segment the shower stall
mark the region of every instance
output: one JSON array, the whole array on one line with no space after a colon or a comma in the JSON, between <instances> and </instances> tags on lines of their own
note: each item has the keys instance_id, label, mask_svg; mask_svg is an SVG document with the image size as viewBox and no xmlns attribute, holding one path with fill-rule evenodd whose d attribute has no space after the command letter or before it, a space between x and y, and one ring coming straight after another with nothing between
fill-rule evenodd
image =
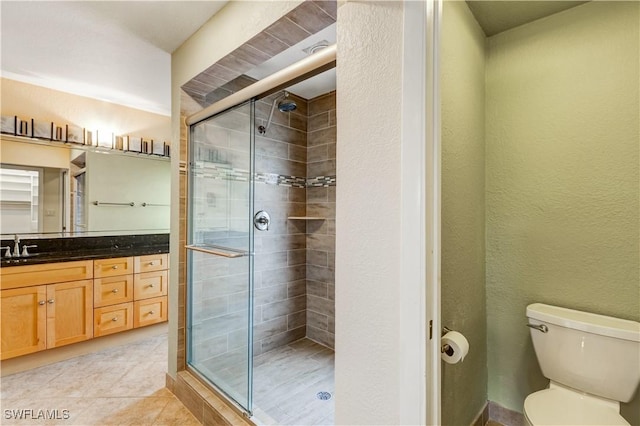
<instances>
[{"instance_id":1,"label":"shower stall","mask_svg":"<svg viewBox=\"0 0 640 426\"><path fill-rule=\"evenodd\" d=\"M249 416L255 416L261 423L282 424L331 424L333 420L333 342L334 324L333 291L334 285L333 262L335 231L335 91L309 100L281 90L289 77L282 77L279 83L261 81L243 89L189 119L189 146L187 219L187 367L207 384L230 399ZM305 70L304 76L327 69L318 66L313 71Z\"/></svg>"}]
</instances>

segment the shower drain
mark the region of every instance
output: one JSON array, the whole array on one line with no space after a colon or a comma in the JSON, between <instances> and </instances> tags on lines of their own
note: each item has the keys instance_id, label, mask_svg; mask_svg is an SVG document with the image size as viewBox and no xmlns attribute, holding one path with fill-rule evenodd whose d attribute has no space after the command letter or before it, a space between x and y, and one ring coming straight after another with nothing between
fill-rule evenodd
<instances>
[{"instance_id":1,"label":"shower drain","mask_svg":"<svg viewBox=\"0 0 640 426\"><path fill-rule=\"evenodd\" d=\"M332 394L329 392L323 391L316 393L316 397L321 400L328 400L332 398Z\"/></svg>"}]
</instances>

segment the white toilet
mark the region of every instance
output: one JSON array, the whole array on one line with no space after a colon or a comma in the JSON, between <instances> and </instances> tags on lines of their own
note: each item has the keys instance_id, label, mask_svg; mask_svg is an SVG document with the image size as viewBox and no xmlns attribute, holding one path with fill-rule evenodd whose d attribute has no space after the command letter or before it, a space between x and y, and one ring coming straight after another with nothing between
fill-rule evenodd
<instances>
[{"instance_id":1,"label":"white toilet","mask_svg":"<svg viewBox=\"0 0 640 426\"><path fill-rule=\"evenodd\" d=\"M640 323L636 322L553 306L536 303L527 306L526 313L535 352L544 376L550 380L549 388L526 396L524 404L525 423L530 426L547 425L630 425L619 413L620 403L632 400L640 382Z\"/></svg>"}]
</instances>

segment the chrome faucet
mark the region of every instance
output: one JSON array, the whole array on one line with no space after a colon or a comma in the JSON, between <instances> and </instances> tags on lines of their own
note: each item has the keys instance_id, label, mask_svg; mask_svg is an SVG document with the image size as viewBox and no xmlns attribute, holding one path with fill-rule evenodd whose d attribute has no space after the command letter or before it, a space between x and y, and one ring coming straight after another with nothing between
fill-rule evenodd
<instances>
[{"instance_id":1,"label":"chrome faucet","mask_svg":"<svg viewBox=\"0 0 640 426\"><path fill-rule=\"evenodd\" d=\"M20 241L19 237L16 233L14 239L15 243L13 253L13 257L20 257L20 249L19 245Z\"/></svg>"},{"instance_id":2,"label":"chrome faucet","mask_svg":"<svg viewBox=\"0 0 640 426\"><path fill-rule=\"evenodd\" d=\"M11 247L9 246L2 246L1 248L0 246L0 251L7 249L6 250L4 257L6 258L10 258L12 257L11 252Z\"/></svg>"},{"instance_id":3,"label":"chrome faucet","mask_svg":"<svg viewBox=\"0 0 640 426\"><path fill-rule=\"evenodd\" d=\"M37 245L25 245L27 244L23 245L22 255L23 257L27 257L30 255L28 251L29 248L37 248Z\"/></svg>"}]
</instances>

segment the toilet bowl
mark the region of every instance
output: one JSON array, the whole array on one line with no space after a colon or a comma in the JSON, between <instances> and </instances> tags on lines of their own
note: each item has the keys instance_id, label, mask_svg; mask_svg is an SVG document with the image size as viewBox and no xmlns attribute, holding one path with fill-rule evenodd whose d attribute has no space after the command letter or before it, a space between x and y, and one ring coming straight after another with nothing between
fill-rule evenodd
<instances>
[{"instance_id":1,"label":"toilet bowl","mask_svg":"<svg viewBox=\"0 0 640 426\"><path fill-rule=\"evenodd\" d=\"M550 425L564 425L601 426L605 425L614 426L630 425L619 413L619 404L614 403L564 388L560 385L552 383L549 388L532 394L526 398L523 412L527 426Z\"/></svg>"},{"instance_id":2,"label":"toilet bowl","mask_svg":"<svg viewBox=\"0 0 640 426\"><path fill-rule=\"evenodd\" d=\"M531 426L548 425L630 425L619 413L620 402L627 402L632 399L640 383L640 323L636 322L548 305L536 303L528 306L526 312L536 355L544 376L550 380L548 388L531 394L525 399L523 411L526 423Z\"/></svg>"}]
</instances>

